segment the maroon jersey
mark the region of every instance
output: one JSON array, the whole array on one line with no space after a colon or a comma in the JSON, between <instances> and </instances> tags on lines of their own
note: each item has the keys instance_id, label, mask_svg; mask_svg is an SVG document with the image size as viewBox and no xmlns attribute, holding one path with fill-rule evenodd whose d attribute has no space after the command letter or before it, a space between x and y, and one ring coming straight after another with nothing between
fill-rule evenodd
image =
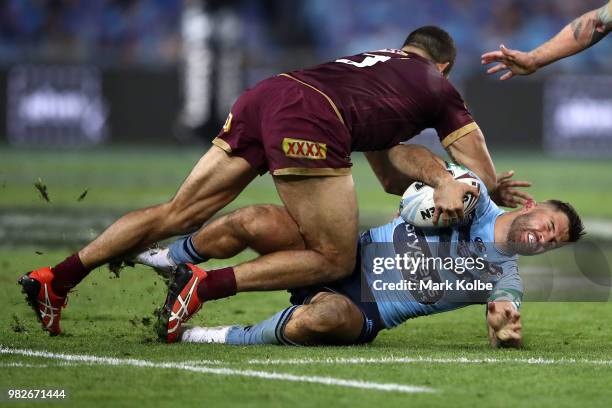
<instances>
[{"instance_id":1,"label":"maroon jersey","mask_svg":"<svg viewBox=\"0 0 612 408\"><path fill-rule=\"evenodd\" d=\"M366 151L387 149L411 138L427 128L435 128L442 144L446 147L471 131L477 128L462 98L455 88L438 70L434 63L418 55L398 50L386 49L343 58L308 69L293 71L287 75L315 88L327 96L329 101L340 116L351 136L351 151Z\"/></svg>"},{"instance_id":2,"label":"maroon jersey","mask_svg":"<svg viewBox=\"0 0 612 408\"><path fill-rule=\"evenodd\" d=\"M273 175L328 176L349 174L351 165L350 156L352 151L366 151L386 149L411 138L426 128L436 128L443 146L448 146L477 127L455 88L446 80L433 63L417 55L397 50L383 50L341 59L312 68L293 72L264 80L241 95L234 105L222 130L213 143L230 154L244 158L251 166L261 172L270 171Z\"/></svg>"}]
</instances>

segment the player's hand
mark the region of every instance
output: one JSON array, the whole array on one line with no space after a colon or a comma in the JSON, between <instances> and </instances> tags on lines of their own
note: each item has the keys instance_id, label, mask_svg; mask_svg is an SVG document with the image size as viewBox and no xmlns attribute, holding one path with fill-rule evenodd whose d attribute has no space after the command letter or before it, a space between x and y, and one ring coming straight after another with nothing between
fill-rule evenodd
<instances>
[{"instance_id":1,"label":"player's hand","mask_svg":"<svg viewBox=\"0 0 612 408\"><path fill-rule=\"evenodd\" d=\"M488 310L487 317L487 322L489 327L491 344L495 347L522 347L522 326L520 320L520 312L515 309L511 302L507 301L501 301L499 302L489 302L487 305Z\"/></svg>"},{"instance_id":2,"label":"player's hand","mask_svg":"<svg viewBox=\"0 0 612 408\"><path fill-rule=\"evenodd\" d=\"M481 63L485 65L497 62L498 64L488 69L486 74L494 74L499 72L506 71L499 79L502 80L506 80L511 78L516 75L528 75L536 71L538 67L534 56L530 53L508 49L504 45L500 45L500 50L486 53L481 56Z\"/></svg>"},{"instance_id":3,"label":"player's hand","mask_svg":"<svg viewBox=\"0 0 612 408\"><path fill-rule=\"evenodd\" d=\"M441 221L444 226L455 224L464 217L464 211L463 200L465 195L470 193L478 197L479 191L477 187L456 181L454 178L450 177L434 188L434 201L435 209L433 217L433 223L437 225Z\"/></svg>"},{"instance_id":4,"label":"player's hand","mask_svg":"<svg viewBox=\"0 0 612 408\"><path fill-rule=\"evenodd\" d=\"M506 207L515 208L527 201L535 199L528 193L515 188L520 187L529 187L533 184L528 181L511 180L514 175L514 170L511 170L497 175L497 187L491 194L491 199L498 205Z\"/></svg>"}]
</instances>

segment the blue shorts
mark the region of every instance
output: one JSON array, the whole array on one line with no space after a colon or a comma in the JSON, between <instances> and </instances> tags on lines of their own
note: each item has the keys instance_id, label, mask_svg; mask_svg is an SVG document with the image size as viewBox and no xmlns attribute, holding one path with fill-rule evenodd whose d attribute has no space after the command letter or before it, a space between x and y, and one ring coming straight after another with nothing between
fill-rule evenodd
<instances>
[{"instance_id":1,"label":"blue shorts","mask_svg":"<svg viewBox=\"0 0 612 408\"><path fill-rule=\"evenodd\" d=\"M294 305L299 305L308 304L316 294L324 292L341 294L349 299L359 308L362 313L364 321L361 332L355 343L360 344L372 342L384 327L378 308L368 285L362 281L361 268L360 246L358 244L356 264L353 272L350 276L328 284L303 288L288 290L291 295L290 302Z\"/></svg>"}]
</instances>

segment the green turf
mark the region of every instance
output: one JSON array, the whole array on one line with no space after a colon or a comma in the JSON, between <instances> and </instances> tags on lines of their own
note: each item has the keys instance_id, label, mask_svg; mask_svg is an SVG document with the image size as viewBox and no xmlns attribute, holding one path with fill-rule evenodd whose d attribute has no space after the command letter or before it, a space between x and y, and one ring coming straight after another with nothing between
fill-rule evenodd
<instances>
[{"instance_id":1,"label":"green turf","mask_svg":"<svg viewBox=\"0 0 612 408\"><path fill-rule=\"evenodd\" d=\"M477 306L446 314L413 320L393 331L383 332L371 346L340 348L239 347L203 345L165 345L155 342L152 327L153 311L165 297L163 283L147 269L126 269L120 279L113 279L105 269L95 271L71 297L63 319L64 335L51 339L38 328L14 281L24 271L60 260L70 251L42 247L14 248L0 246L0 344L6 347L129 358L162 362L194 360L220 360L223 367L426 386L436 389L435 394L404 394L250 378L222 376L165 369L89 365L53 366L57 362L40 358L0 355L0 405L11 406L4 399L8 388L66 388L69 406L315 406L451 406L462 407L485 406L610 406L612 370L611 364L558 364L540 365L519 363L447 364L435 363L342 365L337 364L285 365L249 365L248 359L367 357L509 358L588 359L612 360L612 329L609 323L611 303L524 303L525 350L490 350L486 340L483 308ZM200 155L199 149L142 150L118 149L73 152L29 151L0 148L0 211L31 209L35 211L105 210L118 211L154 204L169 199ZM498 170L515 169L518 177L534 181L532 192L538 200L555 196L573 202L584 217L612 217L612 163L601 160L562 160L521 153L494 155ZM255 323L288 305L286 293L244 294L208 305L194 320L199 324ZM387 218L397 209L398 198L385 195L361 156L356 154L354 171L362 214L370 224ZM278 201L269 176L261 177L246 190L232 206ZM42 202L33 186L39 176L48 187L52 203ZM8 367L15 363L48 364L48 368ZM76 200L87 188L89 194L81 201Z\"/></svg>"},{"instance_id":2,"label":"green turf","mask_svg":"<svg viewBox=\"0 0 612 408\"><path fill-rule=\"evenodd\" d=\"M152 205L170 199L204 149L107 149L90 151L62 152L37 150L31 151L0 148L0 208L97 208L123 210ZM583 216L612 218L612 206L604 204L612 202L612 164L609 160L581 159L560 159L520 152L512 154L505 153L494 155L498 171L516 170L516 178L529 180L535 183L531 191L537 200L557 197L572 202ZM365 216L383 218L397 210L398 197L385 195L361 154L357 153L353 156L355 180L358 194L360 209ZM259 178L242 193L232 207L264 202L279 202L270 177L266 175ZM51 203L42 200L34 188L34 184L39 176L48 187ZM87 189L87 196L79 203L78 198Z\"/></svg>"},{"instance_id":3,"label":"green turf","mask_svg":"<svg viewBox=\"0 0 612 408\"><path fill-rule=\"evenodd\" d=\"M0 318L0 342L4 347L170 362L193 360L220 360L223 367L390 383L429 386L437 391L432 394L403 394L395 392L370 391L332 386L185 372L171 369L84 365L54 367L57 361L31 357L0 355L0 389L4 392L10 388L65 388L70 396L62 404L73 406L234 406L238 404L253 406L335 406L370 407L376 404L387 406L531 406L535 407L582 406L608 406L612 398L612 366L581 363L540 365L517 363L445 364L435 363L341 365L337 364L283 365L275 366L246 364L249 359L323 358L330 357L392 357L485 358L612 359L612 328L609 323L612 305L608 303L527 303L523 306L525 350L491 350L486 342L483 306L475 306L454 312L413 320L392 331L383 332L373 344L360 347L334 348L296 348L277 346L242 347L213 345L166 345L155 342L151 324L152 312L164 298L164 285L150 270L142 268L124 270L120 279L115 279L104 269L96 270L71 297L63 319L65 334L52 339L41 331L14 283L19 273L37 266L54 262L64 254L56 250L35 256L33 249L24 248L16 250L1 250L0 296L3 300L3 312ZM252 323L267 317L287 305L287 295L279 293L241 294L231 299L209 303L194 319L195 323L205 325ZM45 368L5 367L16 362L51 365ZM16 325L27 332L16 332Z\"/></svg>"}]
</instances>

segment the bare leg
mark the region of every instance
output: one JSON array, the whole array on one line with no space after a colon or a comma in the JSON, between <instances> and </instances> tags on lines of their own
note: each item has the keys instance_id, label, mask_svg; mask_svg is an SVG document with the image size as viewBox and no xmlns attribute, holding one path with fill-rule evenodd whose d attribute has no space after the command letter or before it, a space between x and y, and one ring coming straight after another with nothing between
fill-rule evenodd
<instances>
[{"instance_id":1,"label":"bare leg","mask_svg":"<svg viewBox=\"0 0 612 408\"><path fill-rule=\"evenodd\" d=\"M254 250L260 254L264 254L284 250L297 250L304 249L304 242L297 225L283 206L271 205L256 205L242 208L216 219L204 227L193 236L193 244L208 257L216 259L225 259L233 257L247 248Z\"/></svg>"},{"instance_id":2,"label":"bare leg","mask_svg":"<svg viewBox=\"0 0 612 408\"><path fill-rule=\"evenodd\" d=\"M230 258L249 248L260 254L265 254L285 250L304 249L305 246L297 225L283 206L264 204L241 208L218 218L203 227L196 233L187 238L179 239L167 248L159 248L147 249L133 258L134 262L152 267L164 278L169 279L179 263L188 263L197 264L209 259L225 259ZM198 255L197 259L190 253L192 244L197 249Z\"/></svg>"},{"instance_id":3,"label":"bare leg","mask_svg":"<svg viewBox=\"0 0 612 408\"><path fill-rule=\"evenodd\" d=\"M354 344L361 332L364 320L363 315L357 306L345 296L337 294L321 292L314 296L310 304L298 307L293 314L285 327L284 336L294 343L302 345L321 345L330 344L335 345Z\"/></svg>"},{"instance_id":4,"label":"bare leg","mask_svg":"<svg viewBox=\"0 0 612 408\"><path fill-rule=\"evenodd\" d=\"M258 324L246 326L237 325L218 327L193 327L181 326L181 341L200 343L218 343L236 345L284 344L313 345L342 345L355 344L358 339L364 324L364 317L360 310L353 302L343 295L322 292L315 295L310 304L285 309Z\"/></svg>"},{"instance_id":5,"label":"bare leg","mask_svg":"<svg viewBox=\"0 0 612 408\"><path fill-rule=\"evenodd\" d=\"M219 210L233 200L258 173L241 157L230 157L220 148L213 146L199 161L171 201L160 205L131 212L123 216L106 230L96 239L78 253L83 265L91 269L126 254L131 253L152 243L172 236L188 232L201 225Z\"/></svg>"},{"instance_id":6,"label":"bare leg","mask_svg":"<svg viewBox=\"0 0 612 408\"><path fill-rule=\"evenodd\" d=\"M277 290L311 285L336 280L348 275L352 272L355 261L357 234L357 206L352 176L328 177L284 177L274 177L278 191L285 204L288 212L297 224L305 245L305 249L279 250L234 267L237 291ZM196 246L196 250L207 251L206 242L196 237L195 242L203 243L203 247ZM265 239L274 235L273 231Z\"/></svg>"}]
</instances>

